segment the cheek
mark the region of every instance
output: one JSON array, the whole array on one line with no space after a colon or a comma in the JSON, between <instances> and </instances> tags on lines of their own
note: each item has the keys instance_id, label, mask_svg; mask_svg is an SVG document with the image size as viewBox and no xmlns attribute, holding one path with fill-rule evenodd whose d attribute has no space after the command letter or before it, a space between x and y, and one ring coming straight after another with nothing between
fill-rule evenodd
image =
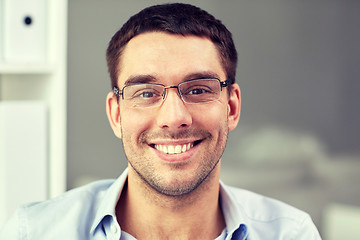
<instances>
[{"instance_id":1,"label":"cheek","mask_svg":"<svg viewBox=\"0 0 360 240\"><path fill-rule=\"evenodd\" d=\"M217 102L212 104L206 105L202 105L202 109L198 109L194 112L192 112L192 117L193 115L194 122L197 122L202 125L210 131L210 132L222 130L226 126L227 122L227 110L223 103L219 102Z\"/></svg>"},{"instance_id":2,"label":"cheek","mask_svg":"<svg viewBox=\"0 0 360 240\"><path fill-rule=\"evenodd\" d=\"M143 132L147 130L151 125L151 121L152 117L148 114L141 113L138 111L133 109L130 111L125 111L127 110L122 111L120 117L121 125L121 129L123 137L127 139L127 140L136 141L137 137Z\"/></svg>"}]
</instances>

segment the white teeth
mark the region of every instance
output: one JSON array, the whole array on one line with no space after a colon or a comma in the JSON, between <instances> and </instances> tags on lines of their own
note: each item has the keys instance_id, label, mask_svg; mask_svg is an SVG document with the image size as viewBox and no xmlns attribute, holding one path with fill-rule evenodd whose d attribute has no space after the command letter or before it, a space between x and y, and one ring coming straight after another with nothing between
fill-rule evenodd
<instances>
[{"instance_id":1,"label":"white teeth","mask_svg":"<svg viewBox=\"0 0 360 240\"><path fill-rule=\"evenodd\" d=\"M170 145L168 147L168 154L174 154L175 152L174 146Z\"/></svg>"},{"instance_id":2,"label":"white teeth","mask_svg":"<svg viewBox=\"0 0 360 240\"><path fill-rule=\"evenodd\" d=\"M188 143L187 147L187 151L188 150L193 147L193 144Z\"/></svg>"},{"instance_id":3,"label":"white teeth","mask_svg":"<svg viewBox=\"0 0 360 240\"><path fill-rule=\"evenodd\" d=\"M178 153L176 154L181 153L182 147L179 145L178 144L175 148L175 153Z\"/></svg>"},{"instance_id":4,"label":"white teeth","mask_svg":"<svg viewBox=\"0 0 360 240\"><path fill-rule=\"evenodd\" d=\"M188 145L184 144L181 150L181 152L185 152L187 150L187 146Z\"/></svg>"},{"instance_id":5,"label":"white teeth","mask_svg":"<svg viewBox=\"0 0 360 240\"><path fill-rule=\"evenodd\" d=\"M183 153L187 151L191 148L193 147L193 143L187 143L189 144L179 145L155 145L155 149L156 149L164 153L169 154L176 154Z\"/></svg>"}]
</instances>

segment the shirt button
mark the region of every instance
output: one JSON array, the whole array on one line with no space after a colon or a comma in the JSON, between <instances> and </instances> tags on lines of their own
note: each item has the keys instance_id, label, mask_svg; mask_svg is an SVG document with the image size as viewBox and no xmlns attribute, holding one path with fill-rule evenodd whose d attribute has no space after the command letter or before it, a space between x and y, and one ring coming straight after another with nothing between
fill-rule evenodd
<instances>
[{"instance_id":1,"label":"shirt button","mask_svg":"<svg viewBox=\"0 0 360 240\"><path fill-rule=\"evenodd\" d=\"M117 228L113 223L110 228L111 228L111 230L114 234L117 233Z\"/></svg>"}]
</instances>

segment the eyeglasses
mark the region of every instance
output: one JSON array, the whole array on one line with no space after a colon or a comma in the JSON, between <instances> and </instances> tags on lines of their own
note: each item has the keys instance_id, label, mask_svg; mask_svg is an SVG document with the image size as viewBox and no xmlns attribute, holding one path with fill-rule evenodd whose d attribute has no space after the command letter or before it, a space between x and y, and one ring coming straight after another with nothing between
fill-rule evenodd
<instances>
[{"instance_id":1,"label":"eyeglasses","mask_svg":"<svg viewBox=\"0 0 360 240\"><path fill-rule=\"evenodd\" d=\"M181 83L176 86L165 86L161 84L143 83L139 84L127 85L120 90L116 87L113 88L113 91L118 98L121 96L126 106L130 108L148 108L160 106L165 99L166 99L167 93L166 89L177 88L179 96L185 103L194 104L209 103L218 100L223 87L228 87L231 83L231 79L224 81L215 78L213 79L199 79L186 81Z\"/></svg>"}]
</instances>

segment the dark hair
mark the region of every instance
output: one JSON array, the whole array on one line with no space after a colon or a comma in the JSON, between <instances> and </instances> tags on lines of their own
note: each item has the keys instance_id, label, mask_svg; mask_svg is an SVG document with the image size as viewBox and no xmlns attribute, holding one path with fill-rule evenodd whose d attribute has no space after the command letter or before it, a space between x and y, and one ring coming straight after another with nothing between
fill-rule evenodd
<instances>
[{"instance_id":1,"label":"dark hair","mask_svg":"<svg viewBox=\"0 0 360 240\"><path fill-rule=\"evenodd\" d=\"M108 69L110 75L112 88L117 86L117 80L119 73L119 65L121 55L127 43L134 37L142 33L149 32L163 32L182 35L193 35L201 37L207 37L214 43L218 50L221 61L227 76L234 83L235 79L237 60L237 52L230 32L222 23L207 12L197 7L187 4L177 3L169 4L157 5L146 8L133 16L124 24L120 30L116 32L109 43L106 54Z\"/></svg>"}]
</instances>

